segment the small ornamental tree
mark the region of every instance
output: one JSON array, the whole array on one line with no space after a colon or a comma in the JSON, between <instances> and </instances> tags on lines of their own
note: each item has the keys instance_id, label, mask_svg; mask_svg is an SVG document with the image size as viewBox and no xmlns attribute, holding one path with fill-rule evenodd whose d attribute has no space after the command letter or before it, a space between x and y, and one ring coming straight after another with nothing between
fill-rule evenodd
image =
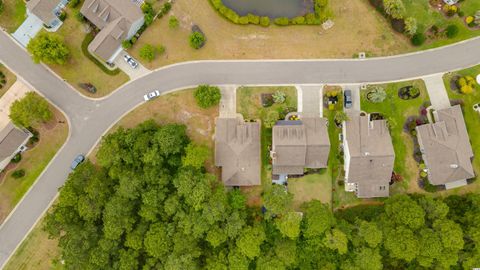
<instances>
[{"instance_id":1,"label":"small ornamental tree","mask_svg":"<svg viewBox=\"0 0 480 270\"><path fill-rule=\"evenodd\" d=\"M194 96L196 100L198 105L202 108L208 108L219 104L221 97L221 93L219 88L215 86L205 85L202 85L198 86L194 93Z\"/></svg>"},{"instance_id":2,"label":"small ornamental tree","mask_svg":"<svg viewBox=\"0 0 480 270\"><path fill-rule=\"evenodd\" d=\"M385 91L382 87L378 86L372 86L370 91L367 94L367 99L371 102L376 103L380 103L384 101L387 96L387 95Z\"/></svg>"},{"instance_id":3,"label":"small ornamental tree","mask_svg":"<svg viewBox=\"0 0 480 270\"><path fill-rule=\"evenodd\" d=\"M284 103L286 99L286 95L285 93L280 91L276 91L272 96L274 103L280 104Z\"/></svg>"},{"instance_id":4,"label":"small ornamental tree","mask_svg":"<svg viewBox=\"0 0 480 270\"><path fill-rule=\"evenodd\" d=\"M446 30L445 31L447 37L449 38L453 38L457 36L459 31L459 29L457 25L452 25L454 24L447 26Z\"/></svg>"},{"instance_id":5,"label":"small ornamental tree","mask_svg":"<svg viewBox=\"0 0 480 270\"><path fill-rule=\"evenodd\" d=\"M17 100L11 105L10 109L10 113L9 117L15 125L26 127L30 127L35 124L39 122L44 122L48 121L52 119L53 115L50 109L48 102L40 96L34 92L29 92L21 99Z\"/></svg>"},{"instance_id":6,"label":"small ornamental tree","mask_svg":"<svg viewBox=\"0 0 480 270\"><path fill-rule=\"evenodd\" d=\"M66 46L62 37L56 34L48 33L44 33L38 35L29 42L27 46L27 49L32 55L34 62L39 63L40 61L44 62L48 64L58 64L62 65L66 63L69 58L70 52L67 46Z\"/></svg>"},{"instance_id":7,"label":"small ornamental tree","mask_svg":"<svg viewBox=\"0 0 480 270\"><path fill-rule=\"evenodd\" d=\"M203 47L205 43L206 40L205 35L197 31L195 31L190 35L189 40L190 46L195 49L199 49Z\"/></svg>"},{"instance_id":8,"label":"small ornamental tree","mask_svg":"<svg viewBox=\"0 0 480 270\"><path fill-rule=\"evenodd\" d=\"M173 15L169 17L169 27L170 29L174 29L178 28L179 24L179 23L178 19L174 16Z\"/></svg>"},{"instance_id":9,"label":"small ornamental tree","mask_svg":"<svg viewBox=\"0 0 480 270\"><path fill-rule=\"evenodd\" d=\"M145 44L140 50L139 53L140 57L145 60L149 62L150 62L154 60L156 56L156 51L155 47L149 44Z\"/></svg>"}]
</instances>

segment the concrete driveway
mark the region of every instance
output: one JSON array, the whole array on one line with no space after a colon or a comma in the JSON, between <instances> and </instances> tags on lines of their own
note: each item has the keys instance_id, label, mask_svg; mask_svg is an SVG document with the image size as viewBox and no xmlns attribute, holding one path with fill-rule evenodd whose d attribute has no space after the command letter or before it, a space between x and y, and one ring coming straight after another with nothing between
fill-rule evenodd
<instances>
[{"instance_id":1,"label":"concrete driveway","mask_svg":"<svg viewBox=\"0 0 480 270\"><path fill-rule=\"evenodd\" d=\"M320 84L318 85L302 85L296 86L298 95L298 111L301 112L311 114L309 113L323 115L322 95L324 84Z\"/></svg>"},{"instance_id":2,"label":"concrete driveway","mask_svg":"<svg viewBox=\"0 0 480 270\"><path fill-rule=\"evenodd\" d=\"M342 87L344 91L348 89L349 90L351 90L352 94L352 107L348 109L344 107L344 111L347 112L359 112L361 111L360 100L360 89L361 85L357 84L353 84L355 85L343 85Z\"/></svg>"},{"instance_id":3,"label":"concrete driveway","mask_svg":"<svg viewBox=\"0 0 480 270\"><path fill-rule=\"evenodd\" d=\"M9 115L10 109L11 104L16 100L21 98L28 92L32 90L21 81L17 80L10 88L0 99L0 130L2 130L10 121Z\"/></svg>"},{"instance_id":4,"label":"concrete driveway","mask_svg":"<svg viewBox=\"0 0 480 270\"><path fill-rule=\"evenodd\" d=\"M424 80L430 99L432 105L434 109L438 110L448 108L451 106L450 101L448 97L447 91L444 84L443 78L443 74L434 74L436 75L426 76L422 78Z\"/></svg>"},{"instance_id":5,"label":"concrete driveway","mask_svg":"<svg viewBox=\"0 0 480 270\"><path fill-rule=\"evenodd\" d=\"M227 86L221 86L220 88L222 97L221 98L219 109L219 116L223 118L235 118L236 116L236 94L237 86L233 85L229 85Z\"/></svg>"},{"instance_id":6,"label":"concrete driveway","mask_svg":"<svg viewBox=\"0 0 480 270\"><path fill-rule=\"evenodd\" d=\"M43 28L43 22L37 17L35 15L31 14L25 20L22 24L12 35L23 47L26 47L30 40L35 37L38 32Z\"/></svg>"},{"instance_id":7,"label":"concrete driveway","mask_svg":"<svg viewBox=\"0 0 480 270\"><path fill-rule=\"evenodd\" d=\"M151 71L146 68L136 59L133 59L139 64L137 68L132 68L124 59L124 55L128 54L126 52L122 50L115 59L114 61L115 65L119 68L129 76L131 80L134 80L147 74L151 72Z\"/></svg>"}]
</instances>

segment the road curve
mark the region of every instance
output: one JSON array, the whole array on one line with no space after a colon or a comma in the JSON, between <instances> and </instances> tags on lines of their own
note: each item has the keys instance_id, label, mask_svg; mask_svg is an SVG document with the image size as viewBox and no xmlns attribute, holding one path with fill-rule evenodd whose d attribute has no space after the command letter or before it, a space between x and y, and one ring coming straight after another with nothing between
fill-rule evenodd
<instances>
[{"instance_id":1,"label":"road curve","mask_svg":"<svg viewBox=\"0 0 480 270\"><path fill-rule=\"evenodd\" d=\"M0 269L4 266L11 255L37 221L48 208L68 175L70 162L79 153L87 153L95 144L102 134L123 115L142 102L143 94L153 89L165 92L201 84L235 84L239 85L256 84L302 84L379 82L415 78L425 75L450 71L475 65L480 63L480 37L438 49L399 56L361 60L347 59L315 60L203 61L182 63L159 69L141 78L124 85L107 98L96 100L85 98L43 66L32 62L30 56L5 33L0 31L0 61L17 74L19 78L27 82L65 113L70 122L70 137L29 191L0 228Z\"/></svg>"}]
</instances>

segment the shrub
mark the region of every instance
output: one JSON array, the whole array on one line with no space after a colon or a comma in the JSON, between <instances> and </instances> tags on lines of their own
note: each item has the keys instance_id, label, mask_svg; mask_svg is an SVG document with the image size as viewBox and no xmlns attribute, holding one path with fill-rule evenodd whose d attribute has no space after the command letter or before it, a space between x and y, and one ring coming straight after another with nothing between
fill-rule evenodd
<instances>
[{"instance_id":1,"label":"shrub","mask_svg":"<svg viewBox=\"0 0 480 270\"><path fill-rule=\"evenodd\" d=\"M280 91L276 91L272 96L273 97L273 101L278 104L281 104L285 102L286 98L286 94Z\"/></svg>"},{"instance_id":2,"label":"shrub","mask_svg":"<svg viewBox=\"0 0 480 270\"><path fill-rule=\"evenodd\" d=\"M17 179L21 178L25 176L25 170L23 169L18 169L20 170L16 170L12 173L12 177L16 179Z\"/></svg>"},{"instance_id":3,"label":"shrub","mask_svg":"<svg viewBox=\"0 0 480 270\"><path fill-rule=\"evenodd\" d=\"M372 89L366 95L368 100L373 103L380 103L384 101L387 96L386 92L385 91L382 87L378 86L372 86L368 88Z\"/></svg>"},{"instance_id":4,"label":"shrub","mask_svg":"<svg viewBox=\"0 0 480 270\"><path fill-rule=\"evenodd\" d=\"M133 36L130 41L133 45L134 44L137 42L137 37Z\"/></svg>"},{"instance_id":5,"label":"shrub","mask_svg":"<svg viewBox=\"0 0 480 270\"><path fill-rule=\"evenodd\" d=\"M80 0L70 0L70 1L69 3L72 8L73 8L77 7L80 2Z\"/></svg>"},{"instance_id":6,"label":"shrub","mask_svg":"<svg viewBox=\"0 0 480 270\"><path fill-rule=\"evenodd\" d=\"M169 27L170 29L174 29L178 28L179 24L179 23L178 19L174 16L170 16L169 19Z\"/></svg>"},{"instance_id":7,"label":"shrub","mask_svg":"<svg viewBox=\"0 0 480 270\"><path fill-rule=\"evenodd\" d=\"M201 85L199 86L198 86L194 93L194 96L196 100L198 105L202 108L208 108L213 106L219 104L221 97L220 89L219 88L215 86L205 85Z\"/></svg>"},{"instance_id":8,"label":"shrub","mask_svg":"<svg viewBox=\"0 0 480 270\"><path fill-rule=\"evenodd\" d=\"M394 30L399 33L405 33L406 31L406 25L405 20L401 19L391 19L391 25Z\"/></svg>"},{"instance_id":9,"label":"shrub","mask_svg":"<svg viewBox=\"0 0 480 270\"><path fill-rule=\"evenodd\" d=\"M67 13L64 11L62 11L59 15L58 17L62 22L66 20L65 19L67 18Z\"/></svg>"},{"instance_id":10,"label":"shrub","mask_svg":"<svg viewBox=\"0 0 480 270\"><path fill-rule=\"evenodd\" d=\"M154 12L153 8L151 4L147 2L144 2L141 7L142 10L144 14L144 20L146 25L149 26L153 21L155 15Z\"/></svg>"},{"instance_id":11,"label":"shrub","mask_svg":"<svg viewBox=\"0 0 480 270\"><path fill-rule=\"evenodd\" d=\"M195 49L199 49L203 47L205 43L205 37L202 33L195 31L190 35L189 40L190 46Z\"/></svg>"},{"instance_id":12,"label":"shrub","mask_svg":"<svg viewBox=\"0 0 480 270\"><path fill-rule=\"evenodd\" d=\"M476 86L476 83L475 79L471 76L467 76L463 77L459 77L459 78L456 82L457 87L459 88L461 93L465 94L469 94L473 92Z\"/></svg>"},{"instance_id":13,"label":"shrub","mask_svg":"<svg viewBox=\"0 0 480 270\"><path fill-rule=\"evenodd\" d=\"M85 18L84 15L79 11L81 10L75 10L75 15L74 15L76 19L80 22L85 22Z\"/></svg>"},{"instance_id":14,"label":"shrub","mask_svg":"<svg viewBox=\"0 0 480 270\"><path fill-rule=\"evenodd\" d=\"M403 0L383 0L384 11L394 19L403 19L406 11L405 12L405 7L402 1Z\"/></svg>"},{"instance_id":15,"label":"shrub","mask_svg":"<svg viewBox=\"0 0 480 270\"><path fill-rule=\"evenodd\" d=\"M415 46L421 46L426 40L426 38L424 34L422 33L417 33L411 37L411 43Z\"/></svg>"},{"instance_id":16,"label":"shrub","mask_svg":"<svg viewBox=\"0 0 480 270\"><path fill-rule=\"evenodd\" d=\"M11 160L12 163L19 163L21 161L22 157L21 153L20 152L16 154Z\"/></svg>"},{"instance_id":17,"label":"shrub","mask_svg":"<svg viewBox=\"0 0 480 270\"><path fill-rule=\"evenodd\" d=\"M260 25L266 27L270 25L270 18L265 16L264 16L260 18Z\"/></svg>"},{"instance_id":18,"label":"shrub","mask_svg":"<svg viewBox=\"0 0 480 270\"><path fill-rule=\"evenodd\" d=\"M260 17L256 15L249 13L247 15L248 21L251 25L252 24L258 25L260 22Z\"/></svg>"},{"instance_id":19,"label":"shrub","mask_svg":"<svg viewBox=\"0 0 480 270\"><path fill-rule=\"evenodd\" d=\"M285 26L289 24L289 19L286 17L278 17L280 18L276 18L274 21L274 23L280 26Z\"/></svg>"},{"instance_id":20,"label":"shrub","mask_svg":"<svg viewBox=\"0 0 480 270\"><path fill-rule=\"evenodd\" d=\"M132 44L130 40L126 40L122 41L122 47L125 49L130 49L132 46Z\"/></svg>"},{"instance_id":21,"label":"shrub","mask_svg":"<svg viewBox=\"0 0 480 270\"><path fill-rule=\"evenodd\" d=\"M238 23L244 25L250 24L249 23L249 18L246 16L241 16L240 18L239 16Z\"/></svg>"},{"instance_id":22,"label":"shrub","mask_svg":"<svg viewBox=\"0 0 480 270\"><path fill-rule=\"evenodd\" d=\"M4 5L2 0L0 0L0 15L2 13L4 9Z\"/></svg>"},{"instance_id":23,"label":"shrub","mask_svg":"<svg viewBox=\"0 0 480 270\"><path fill-rule=\"evenodd\" d=\"M292 19L292 24L296 24L298 25L305 24L306 20L305 17L301 16L299 16Z\"/></svg>"},{"instance_id":24,"label":"shrub","mask_svg":"<svg viewBox=\"0 0 480 270\"><path fill-rule=\"evenodd\" d=\"M405 33L410 36L413 36L417 31L417 21L415 18L411 17L410 17L405 20Z\"/></svg>"},{"instance_id":25,"label":"shrub","mask_svg":"<svg viewBox=\"0 0 480 270\"><path fill-rule=\"evenodd\" d=\"M156 50L153 46L149 44L146 44L140 49L139 54L141 58L150 62L154 60L156 56Z\"/></svg>"},{"instance_id":26,"label":"shrub","mask_svg":"<svg viewBox=\"0 0 480 270\"><path fill-rule=\"evenodd\" d=\"M419 88L415 87L410 87L408 91L409 98L410 97L417 97L420 93L420 92Z\"/></svg>"},{"instance_id":27,"label":"shrub","mask_svg":"<svg viewBox=\"0 0 480 270\"><path fill-rule=\"evenodd\" d=\"M311 24L316 24L316 18L314 13L309 13L305 15L306 23L306 24L313 25Z\"/></svg>"},{"instance_id":28,"label":"shrub","mask_svg":"<svg viewBox=\"0 0 480 270\"><path fill-rule=\"evenodd\" d=\"M446 33L446 36L449 38L453 38L457 36L458 35L459 29L457 25L452 25L454 24L447 26L446 31L445 29Z\"/></svg>"},{"instance_id":29,"label":"shrub","mask_svg":"<svg viewBox=\"0 0 480 270\"><path fill-rule=\"evenodd\" d=\"M161 45L160 44L157 48L157 52L159 55L163 55L164 54L166 50L165 46Z\"/></svg>"},{"instance_id":30,"label":"shrub","mask_svg":"<svg viewBox=\"0 0 480 270\"><path fill-rule=\"evenodd\" d=\"M475 26L474 20L475 22L475 20L473 16L468 16L465 18L465 22L468 26L472 27Z\"/></svg>"},{"instance_id":31,"label":"shrub","mask_svg":"<svg viewBox=\"0 0 480 270\"><path fill-rule=\"evenodd\" d=\"M268 128L272 128L275 124L280 118L279 112L274 110L269 110L267 114L263 120L263 124Z\"/></svg>"}]
</instances>

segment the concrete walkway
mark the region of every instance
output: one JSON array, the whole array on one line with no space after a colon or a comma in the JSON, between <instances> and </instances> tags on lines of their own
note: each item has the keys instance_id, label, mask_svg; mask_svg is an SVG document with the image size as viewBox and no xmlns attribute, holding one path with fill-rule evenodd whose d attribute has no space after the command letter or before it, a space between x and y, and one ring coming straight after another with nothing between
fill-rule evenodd
<instances>
[{"instance_id":1,"label":"concrete walkway","mask_svg":"<svg viewBox=\"0 0 480 270\"><path fill-rule=\"evenodd\" d=\"M443 74L434 74L436 75L426 76L422 78L425 82L431 103L433 108L437 110L448 108L451 106L445 86L443 80Z\"/></svg>"},{"instance_id":2,"label":"concrete walkway","mask_svg":"<svg viewBox=\"0 0 480 270\"><path fill-rule=\"evenodd\" d=\"M300 85L296 86L298 94L298 110L299 112L315 114L323 115L323 110L322 101L323 83L318 85L310 85L306 86L304 85Z\"/></svg>"},{"instance_id":3,"label":"concrete walkway","mask_svg":"<svg viewBox=\"0 0 480 270\"><path fill-rule=\"evenodd\" d=\"M237 86L233 85L228 85L230 86L224 86L220 87L221 92L222 96L220 103L219 110L219 116L223 118L232 118L236 117L236 94Z\"/></svg>"}]
</instances>

